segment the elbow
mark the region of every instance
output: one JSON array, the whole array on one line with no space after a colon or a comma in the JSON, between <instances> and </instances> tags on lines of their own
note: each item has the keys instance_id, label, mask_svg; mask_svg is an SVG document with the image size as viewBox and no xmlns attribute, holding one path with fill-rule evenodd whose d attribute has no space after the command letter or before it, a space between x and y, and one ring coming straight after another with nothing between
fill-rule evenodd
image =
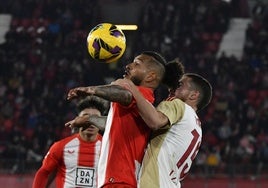
<instances>
[{"instance_id":1,"label":"elbow","mask_svg":"<svg viewBox=\"0 0 268 188\"><path fill-rule=\"evenodd\" d=\"M161 116L157 116L153 119L152 119L149 121L144 121L146 122L148 127L153 130L154 130L154 131L159 129L169 124L169 121L167 117L161 114Z\"/></svg>"},{"instance_id":2,"label":"elbow","mask_svg":"<svg viewBox=\"0 0 268 188\"><path fill-rule=\"evenodd\" d=\"M127 90L125 90L123 94L120 96L119 95L120 98L118 100L121 105L126 106L127 106L131 104L132 100L133 97L131 92Z\"/></svg>"},{"instance_id":3,"label":"elbow","mask_svg":"<svg viewBox=\"0 0 268 188\"><path fill-rule=\"evenodd\" d=\"M152 121L146 125L150 128L150 129L154 131L157 130L162 127L166 125L164 122L155 121Z\"/></svg>"},{"instance_id":4,"label":"elbow","mask_svg":"<svg viewBox=\"0 0 268 188\"><path fill-rule=\"evenodd\" d=\"M154 131L158 130L160 128L158 126L154 125L148 127L150 128L150 129Z\"/></svg>"}]
</instances>

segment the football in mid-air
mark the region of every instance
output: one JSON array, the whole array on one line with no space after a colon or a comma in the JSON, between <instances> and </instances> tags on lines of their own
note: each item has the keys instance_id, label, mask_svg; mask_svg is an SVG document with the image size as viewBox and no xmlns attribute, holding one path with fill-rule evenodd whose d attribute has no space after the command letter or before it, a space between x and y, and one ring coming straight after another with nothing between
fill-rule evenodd
<instances>
[{"instance_id":1,"label":"football in mid-air","mask_svg":"<svg viewBox=\"0 0 268 188\"><path fill-rule=\"evenodd\" d=\"M118 61L120 57L124 54L126 47L126 39L124 34L122 30L117 27L116 25L109 23L101 23L94 27L89 33L87 39L87 48L90 55L93 59L98 60L101 62L110 63L112 63Z\"/></svg>"}]
</instances>

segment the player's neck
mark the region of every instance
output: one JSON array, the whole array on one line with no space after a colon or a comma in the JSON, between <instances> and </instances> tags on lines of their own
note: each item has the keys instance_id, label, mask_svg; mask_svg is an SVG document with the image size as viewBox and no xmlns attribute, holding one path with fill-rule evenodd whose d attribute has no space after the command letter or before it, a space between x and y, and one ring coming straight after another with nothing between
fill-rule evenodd
<instances>
[{"instance_id":1,"label":"player's neck","mask_svg":"<svg viewBox=\"0 0 268 188\"><path fill-rule=\"evenodd\" d=\"M96 140L97 136L98 135L86 134L80 134L81 139L87 142L92 142Z\"/></svg>"}]
</instances>

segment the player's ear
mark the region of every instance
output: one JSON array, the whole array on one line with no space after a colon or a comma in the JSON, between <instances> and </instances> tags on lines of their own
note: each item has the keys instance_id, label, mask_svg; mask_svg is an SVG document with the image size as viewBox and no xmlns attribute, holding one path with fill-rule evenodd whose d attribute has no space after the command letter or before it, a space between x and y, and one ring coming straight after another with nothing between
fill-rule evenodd
<instances>
[{"instance_id":1,"label":"player's ear","mask_svg":"<svg viewBox=\"0 0 268 188\"><path fill-rule=\"evenodd\" d=\"M146 81L149 82L150 82L156 79L157 75L154 71L150 71L147 75L146 77Z\"/></svg>"},{"instance_id":2,"label":"player's ear","mask_svg":"<svg viewBox=\"0 0 268 188\"><path fill-rule=\"evenodd\" d=\"M189 92L191 93L190 94L189 99L192 100L197 100L199 98L200 92L197 90L193 90Z\"/></svg>"}]
</instances>

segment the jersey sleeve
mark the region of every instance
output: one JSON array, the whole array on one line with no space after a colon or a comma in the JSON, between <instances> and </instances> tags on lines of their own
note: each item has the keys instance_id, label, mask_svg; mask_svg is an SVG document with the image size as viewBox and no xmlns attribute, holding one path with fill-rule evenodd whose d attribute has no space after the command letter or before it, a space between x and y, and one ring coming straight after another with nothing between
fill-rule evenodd
<instances>
[{"instance_id":1,"label":"jersey sleeve","mask_svg":"<svg viewBox=\"0 0 268 188\"><path fill-rule=\"evenodd\" d=\"M44 168L50 171L52 171L59 166L62 159L63 148L63 144L62 146L61 142L57 142L53 144L46 155L43 161L42 166L44 166Z\"/></svg>"},{"instance_id":2,"label":"jersey sleeve","mask_svg":"<svg viewBox=\"0 0 268 188\"><path fill-rule=\"evenodd\" d=\"M32 188L38 188L45 187L47 186L49 177L52 172L50 172L45 169L41 167L36 173L34 179L33 183Z\"/></svg>"},{"instance_id":3,"label":"jersey sleeve","mask_svg":"<svg viewBox=\"0 0 268 188\"><path fill-rule=\"evenodd\" d=\"M53 144L46 155L43 160L42 165L38 170L35 175L35 177L33 183L33 187L31 188L35 188L46 187L46 185L48 181L49 175L54 172L57 168L60 162L62 154L62 151L61 146L59 142L57 142Z\"/></svg>"},{"instance_id":4,"label":"jersey sleeve","mask_svg":"<svg viewBox=\"0 0 268 188\"><path fill-rule=\"evenodd\" d=\"M157 106L157 110L161 112L165 115L166 115L169 120L170 124L169 127L171 126L182 118L185 110L185 103L179 99L175 99L171 101L163 101Z\"/></svg>"}]
</instances>

